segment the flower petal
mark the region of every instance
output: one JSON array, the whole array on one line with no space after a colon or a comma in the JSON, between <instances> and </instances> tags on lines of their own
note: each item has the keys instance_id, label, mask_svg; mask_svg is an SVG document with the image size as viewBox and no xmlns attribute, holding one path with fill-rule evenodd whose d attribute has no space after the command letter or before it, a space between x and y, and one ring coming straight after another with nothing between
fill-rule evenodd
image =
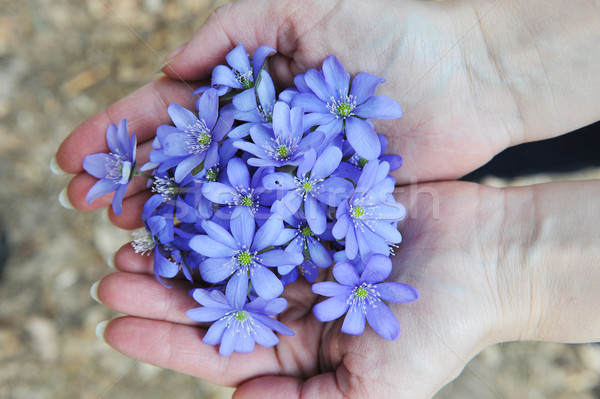
<instances>
[{"instance_id":1,"label":"flower petal","mask_svg":"<svg viewBox=\"0 0 600 399\"><path fill-rule=\"evenodd\" d=\"M226 264L231 261L231 258L209 258L200 263L199 268L202 277L206 282L213 283L218 283L224 280L232 274L235 270L235 268L227 267Z\"/></svg>"},{"instance_id":2,"label":"flower petal","mask_svg":"<svg viewBox=\"0 0 600 399\"><path fill-rule=\"evenodd\" d=\"M107 174L107 164L112 158L109 154L103 153L94 154L88 155L84 158L82 165L85 171L91 175L99 179L104 178Z\"/></svg>"},{"instance_id":3,"label":"flower petal","mask_svg":"<svg viewBox=\"0 0 600 399\"><path fill-rule=\"evenodd\" d=\"M212 85L226 86L237 89L242 89L243 87L240 82L236 78L234 73L231 69L224 65L217 65L212 72L212 77L211 81Z\"/></svg>"},{"instance_id":4,"label":"flower petal","mask_svg":"<svg viewBox=\"0 0 600 399\"><path fill-rule=\"evenodd\" d=\"M249 286L248 283L248 273L234 273L231 277L227 283L225 292L226 292L227 301L231 304L232 308L240 310L242 309L247 300Z\"/></svg>"},{"instance_id":5,"label":"flower petal","mask_svg":"<svg viewBox=\"0 0 600 399\"><path fill-rule=\"evenodd\" d=\"M326 148L320 156L316 160L312 169L311 174L311 178L316 179L322 179L327 177L331 175L335 170L338 166L341 161L342 157L342 153L340 149L334 146Z\"/></svg>"},{"instance_id":6,"label":"flower petal","mask_svg":"<svg viewBox=\"0 0 600 399\"><path fill-rule=\"evenodd\" d=\"M353 79L351 88L350 93L356 99L358 104L361 104L373 96L377 86L381 83L385 82L385 79L366 73L359 73Z\"/></svg>"},{"instance_id":7,"label":"flower petal","mask_svg":"<svg viewBox=\"0 0 600 399\"><path fill-rule=\"evenodd\" d=\"M241 187L246 189L250 187L250 175L247 167L244 161L239 158L232 158L229 162L227 166L227 174L230 184L234 187Z\"/></svg>"},{"instance_id":8,"label":"flower petal","mask_svg":"<svg viewBox=\"0 0 600 399\"><path fill-rule=\"evenodd\" d=\"M202 340L205 343L211 345L216 345L220 343L222 339L223 334L227 326L227 319L223 319L217 321L210 326Z\"/></svg>"},{"instance_id":9,"label":"flower petal","mask_svg":"<svg viewBox=\"0 0 600 399\"><path fill-rule=\"evenodd\" d=\"M250 111L256 109L257 105L256 98L256 93L253 87L252 89L247 89L233 97L232 102L236 109L245 112Z\"/></svg>"},{"instance_id":10,"label":"flower petal","mask_svg":"<svg viewBox=\"0 0 600 399\"><path fill-rule=\"evenodd\" d=\"M370 258L362 275L360 281L372 284L380 282L386 279L390 275L392 268L392 262L390 258L386 256L378 254L375 254Z\"/></svg>"},{"instance_id":11,"label":"flower petal","mask_svg":"<svg viewBox=\"0 0 600 399\"><path fill-rule=\"evenodd\" d=\"M357 306L351 306L349 309L342 326L341 331L348 334L355 335L359 335L364 332L365 324L366 319L362 309Z\"/></svg>"},{"instance_id":12,"label":"flower petal","mask_svg":"<svg viewBox=\"0 0 600 399\"><path fill-rule=\"evenodd\" d=\"M381 147L377 135L372 127L364 121L354 117L346 118L346 136L349 142L356 151L357 154L368 160L378 159L376 158L380 155Z\"/></svg>"},{"instance_id":13,"label":"flower petal","mask_svg":"<svg viewBox=\"0 0 600 399\"><path fill-rule=\"evenodd\" d=\"M352 289L347 286L331 281L322 282L316 283L312 285L312 291L316 294L329 297L342 296L349 297L352 291Z\"/></svg>"},{"instance_id":14,"label":"flower petal","mask_svg":"<svg viewBox=\"0 0 600 399\"><path fill-rule=\"evenodd\" d=\"M205 256L210 257L216 257L223 258L233 256L235 251L231 248L221 243L206 235L198 235L189 240L189 246L195 251Z\"/></svg>"},{"instance_id":15,"label":"flower petal","mask_svg":"<svg viewBox=\"0 0 600 399\"><path fill-rule=\"evenodd\" d=\"M360 279L358 274L355 268L351 263L347 262L339 262L333 266L333 275L336 280L341 284L346 286L353 287L359 285Z\"/></svg>"},{"instance_id":16,"label":"flower petal","mask_svg":"<svg viewBox=\"0 0 600 399\"><path fill-rule=\"evenodd\" d=\"M319 99L325 103L329 102L336 94L335 90L325 79L322 73L314 69L309 69L305 74L305 81L308 86Z\"/></svg>"},{"instance_id":17,"label":"flower petal","mask_svg":"<svg viewBox=\"0 0 600 399\"><path fill-rule=\"evenodd\" d=\"M237 46L226 55L226 60L229 65L234 69L241 73L244 73L251 70L251 66L249 61L249 57L243 45L241 44Z\"/></svg>"},{"instance_id":18,"label":"flower petal","mask_svg":"<svg viewBox=\"0 0 600 399\"><path fill-rule=\"evenodd\" d=\"M321 204L311 195L307 195L305 201L305 213L307 222L314 234L321 234L325 231L327 222L325 210Z\"/></svg>"},{"instance_id":19,"label":"flower petal","mask_svg":"<svg viewBox=\"0 0 600 399\"><path fill-rule=\"evenodd\" d=\"M320 268L326 268L332 265L333 259L329 253L322 244L312 237L307 237L307 243L309 252L311 260Z\"/></svg>"},{"instance_id":20,"label":"flower petal","mask_svg":"<svg viewBox=\"0 0 600 399\"><path fill-rule=\"evenodd\" d=\"M239 246L235 239L232 236L228 230L214 222L206 220L206 221L201 222L201 226L208 235L214 240L221 243L234 250L239 249ZM190 246L192 245L191 243L194 239L190 240Z\"/></svg>"},{"instance_id":21,"label":"flower petal","mask_svg":"<svg viewBox=\"0 0 600 399\"><path fill-rule=\"evenodd\" d=\"M330 55L324 60L322 68L323 74L327 82L333 87L336 92L345 97L348 93L349 84L350 80L350 76L339 61L334 55Z\"/></svg>"},{"instance_id":22,"label":"flower petal","mask_svg":"<svg viewBox=\"0 0 600 399\"><path fill-rule=\"evenodd\" d=\"M419 295L418 291L413 287L409 285L395 282L385 282L377 284L377 290L380 295L381 299L386 301L398 303L403 303L410 302L414 301L418 299Z\"/></svg>"},{"instance_id":23,"label":"flower petal","mask_svg":"<svg viewBox=\"0 0 600 399\"><path fill-rule=\"evenodd\" d=\"M219 113L219 97L216 89L212 88L204 92L201 97L197 100L196 105L198 112L198 119L204 121L208 129L212 130L217 120Z\"/></svg>"},{"instance_id":24,"label":"flower petal","mask_svg":"<svg viewBox=\"0 0 600 399\"><path fill-rule=\"evenodd\" d=\"M400 105L394 100L388 97L382 96L375 96L370 98L365 102L355 108L353 112L357 115L364 118L383 119L394 119L402 117L402 111Z\"/></svg>"},{"instance_id":25,"label":"flower petal","mask_svg":"<svg viewBox=\"0 0 600 399\"><path fill-rule=\"evenodd\" d=\"M347 302L347 296L343 296L339 295L330 298L322 302L316 304L313 308L313 313L318 320L322 322L326 322L334 320L342 316L347 310L349 306Z\"/></svg>"},{"instance_id":26,"label":"flower petal","mask_svg":"<svg viewBox=\"0 0 600 399\"><path fill-rule=\"evenodd\" d=\"M272 245L280 234L283 229L283 221L275 217L271 216L258 230L254 236L253 241L251 247L253 251L260 251Z\"/></svg>"},{"instance_id":27,"label":"flower petal","mask_svg":"<svg viewBox=\"0 0 600 399\"><path fill-rule=\"evenodd\" d=\"M272 299L276 298L283 293L283 286L281 282L271 270L258 264L256 264L250 274L250 278L253 286L259 296L265 299Z\"/></svg>"},{"instance_id":28,"label":"flower petal","mask_svg":"<svg viewBox=\"0 0 600 399\"><path fill-rule=\"evenodd\" d=\"M302 253L287 251L279 250L275 249L275 250L268 251L259 255L260 261L263 265L272 267L285 265L288 266L294 266L298 265L302 263L304 259Z\"/></svg>"},{"instance_id":29,"label":"flower petal","mask_svg":"<svg viewBox=\"0 0 600 399\"><path fill-rule=\"evenodd\" d=\"M173 122L177 127L180 131L185 131L189 125L194 125L198 120L195 114L189 110L175 103L171 103L168 108L168 112Z\"/></svg>"},{"instance_id":30,"label":"flower petal","mask_svg":"<svg viewBox=\"0 0 600 399\"><path fill-rule=\"evenodd\" d=\"M230 309L215 308L209 307L201 307L197 308L191 309L186 312L187 317L194 321L201 322L209 322L217 320L224 316Z\"/></svg>"},{"instance_id":31,"label":"flower petal","mask_svg":"<svg viewBox=\"0 0 600 399\"><path fill-rule=\"evenodd\" d=\"M400 326L396 317L392 311L382 301L378 301L375 306L367 307L367 312L366 317L369 324L373 329L377 333L384 338L390 340L396 340L400 334Z\"/></svg>"},{"instance_id":32,"label":"flower petal","mask_svg":"<svg viewBox=\"0 0 600 399\"><path fill-rule=\"evenodd\" d=\"M101 179L94 184L87 193L86 200L88 204L97 198L103 195L113 191L117 189L119 185L113 181L109 180Z\"/></svg>"},{"instance_id":33,"label":"flower petal","mask_svg":"<svg viewBox=\"0 0 600 399\"><path fill-rule=\"evenodd\" d=\"M263 45L257 48L254 53L252 61L254 74L257 74L263 67L266 57L273 53L276 53L276 50L268 46Z\"/></svg>"},{"instance_id":34,"label":"flower petal","mask_svg":"<svg viewBox=\"0 0 600 399\"><path fill-rule=\"evenodd\" d=\"M254 237L256 223L251 211L247 206L236 206L233 210L230 221L230 228L232 235L240 245L240 247L249 249L251 247Z\"/></svg>"}]
</instances>

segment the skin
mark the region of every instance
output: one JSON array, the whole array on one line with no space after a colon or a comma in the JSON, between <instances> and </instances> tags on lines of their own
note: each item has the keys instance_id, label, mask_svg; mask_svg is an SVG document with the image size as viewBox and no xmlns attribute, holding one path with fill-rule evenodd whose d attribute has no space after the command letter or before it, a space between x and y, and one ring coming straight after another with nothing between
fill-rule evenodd
<instances>
[{"instance_id":1,"label":"skin","mask_svg":"<svg viewBox=\"0 0 600 399\"><path fill-rule=\"evenodd\" d=\"M126 117L130 131L138 134L140 165L146 161L157 125L171 122L165 109L173 101L192 109L190 93L235 44L243 42L249 53L264 43L279 51L269 62L275 79L282 86L290 86L293 75L319 65L328 54L336 54L351 75L361 71L389 78L377 92L397 99L406 114L397 121L377 121L375 128L389 139L388 152L401 154L406 162L395 176L400 186L397 198L407 206L409 216L400 228L405 238L395 258L394 280L413 285L422 293L417 302L392 306L404 331L397 342L384 341L368 328L360 338L339 333L340 322L318 323L310 311L316 299L306 284L297 283L285 289L289 307L280 319L297 333L295 337L283 337L276 349L257 347L252 354L221 358L215 348L201 343L204 328L185 319L184 311L195 306L183 282L167 291L154 280L150 258L138 256L127 245L118 252L114 261L119 272L107 276L99 285L98 297L106 305L129 316L110 321L104 339L117 350L135 358L237 388L235 397L294 398L377 397L428 398L459 374L467 361L488 345L522 338L574 343L599 340L597 297L597 230L585 211L600 188L597 182L546 185L502 190L461 182L433 183L457 178L478 167L508 146L563 134L599 119L600 76L597 72L600 37L599 1L551 2L506 2L346 1L241 1L219 8L186 45L171 56L163 76L80 125L60 146L56 159L63 170L76 174L68 187L69 200L78 209L93 210L110 204L110 194L88 205L84 196L96 180L82 172L81 163L86 154L106 151L105 132L107 125ZM139 227L141 207L149 195L142 179L136 178L128 191L121 216L109 215L115 225L125 228Z\"/></svg>"}]
</instances>

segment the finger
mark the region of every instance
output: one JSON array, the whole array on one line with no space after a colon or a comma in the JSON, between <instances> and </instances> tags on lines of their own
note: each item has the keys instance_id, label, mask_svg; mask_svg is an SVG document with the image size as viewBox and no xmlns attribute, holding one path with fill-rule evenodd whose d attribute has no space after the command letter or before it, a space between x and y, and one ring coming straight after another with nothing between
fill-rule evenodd
<instances>
[{"instance_id":1,"label":"finger","mask_svg":"<svg viewBox=\"0 0 600 399\"><path fill-rule=\"evenodd\" d=\"M265 348L258 345L251 354L241 354L235 353L228 357L221 356L218 352L218 347L203 343L204 329L187 325L175 324L168 322L144 319L133 317L121 317L110 322L106 327L104 337L107 343L120 352L126 355L144 362L171 369L210 381L220 385L235 386L250 378L266 374L276 374L280 372L273 348Z\"/></svg>"},{"instance_id":2,"label":"finger","mask_svg":"<svg viewBox=\"0 0 600 399\"><path fill-rule=\"evenodd\" d=\"M129 133L135 132L139 143L142 143L154 137L156 129L159 125L172 123L167 111L169 103L175 102L187 108L193 109L194 101L191 97L193 89L188 83L165 78L161 78L139 89L83 123L78 127L63 141L56 155L57 162L61 169L69 173L79 173L83 171L82 164L83 158L89 154L104 152L108 152L108 147L106 141L106 130L111 123L118 123L121 119L126 119Z\"/></svg>"},{"instance_id":3,"label":"finger","mask_svg":"<svg viewBox=\"0 0 600 399\"><path fill-rule=\"evenodd\" d=\"M119 272L107 275L100 281L97 292L98 298L103 304L118 312L134 316L157 320L163 320L180 324L199 324L186 317L186 311L199 306L189 294L190 284L183 280L170 280L166 282L173 287L168 288L159 283L154 276L143 274Z\"/></svg>"},{"instance_id":4,"label":"finger","mask_svg":"<svg viewBox=\"0 0 600 399\"><path fill-rule=\"evenodd\" d=\"M246 0L228 4L216 9L194 36L169 62L162 72L174 79L194 80L207 78L214 67L224 62L226 53L241 43L251 55L260 45L267 45L277 50L279 55L275 56L273 65L275 75L279 78L293 76L290 62L299 45L298 40L319 22L320 18L329 12L334 3L311 0L302 2L283 1Z\"/></svg>"},{"instance_id":5,"label":"finger","mask_svg":"<svg viewBox=\"0 0 600 399\"><path fill-rule=\"evenodd\" d=\"M114 192L100 197L88 204L86 198L89 189L99 180L85 172L83 172L71 179L67 192L70 202L75 208L86 211L95 210L107 206L111 204ZM130 183L124 198L130 197L146 189L148 180L144 177L136 176ZM149 141L138 145L138 156L136 161L138 165L142 165L147 162L149 158L149 154L152 150L151 142Z\"/></svg>"},{"instance_id":6,"label":"finger","mask_svg":"<svg viewBox=\"0 0 600 399\"><path fill-rule=\"evenodd\" d=\"M108 210L108 216L110 221L116 226L122 229L131 230L143 227L144 226L141 215L146 201L154 194L147 189L125 199L122 204L122 211L120 215L116 215L111 206Z\"/></svg>"},{"instance_id":7,"label":"finger","mask_svg":"<svg viewBox=\"0 0 600 399\"><path fill-rule=\"evenodd\" d=\"M268 376L256 378L248 381L239 386L234 394L232 399L247 399L259 397L262 399L314 399L323 398L332 399L350 397L341 390L347 386L340 380L340 376L345 376L349 374L343 364L336 373L331 372L327 373L319 374L305 381L294 377L278 376ZM357 396L371 396L367 393L363 394Z\"/></svg>"},{"instance_id":8,"label":"finger","mask_svg":"<svg viewBox=\"0 0 600 399\"><path fill-rule=\"evenodd\" d=\"M130 242L122 246L116 253L114 259L114 264L116 269L123 272L153 275L153 258L150 253L146 255L136 253Z\"/></svg>"}]
</instances>

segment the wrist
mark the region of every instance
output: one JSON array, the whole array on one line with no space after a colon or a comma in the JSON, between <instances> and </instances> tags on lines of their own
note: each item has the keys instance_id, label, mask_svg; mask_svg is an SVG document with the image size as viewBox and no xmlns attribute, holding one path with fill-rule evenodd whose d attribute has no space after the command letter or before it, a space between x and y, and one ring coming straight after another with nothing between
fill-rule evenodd
<instances>
[{"instance_id":1,"label":"wrist","mask_svg":"<svg viewBox=\"0 0 600 399\"><path fill-rule=\"evenodd\" d=\"M600 120L600 76L597 72L597 66L600 61L600 3L596 0L591 0L566 3L554 0L549 3L540 1L526 2L514 0L506 2L479 1L473 4L487 53L481 56L488 59L490 67L495 71L497 82L512 96L514 103L509 111L514 114L514 125L507 127L511 134L512 145L557 136Z\"/></svg>"},{"instance_id":2,"label":"wrist","mask_svg":"<svg viewBox=\"0 0 600 399\"><path fill-rule=\"evenodd\" d=\"M499 302L505 304L502 310L506 335L503 340L534 340L554 342L588 342L600 340L600 309L597 304L600 290L600 232L593 217L595 199L600 189L600 181L554 183L506 190L506 205L505 230L513 233L502 233L509 238L500 252L499 280L501 285Z\"/></svg>"}]
</instances>

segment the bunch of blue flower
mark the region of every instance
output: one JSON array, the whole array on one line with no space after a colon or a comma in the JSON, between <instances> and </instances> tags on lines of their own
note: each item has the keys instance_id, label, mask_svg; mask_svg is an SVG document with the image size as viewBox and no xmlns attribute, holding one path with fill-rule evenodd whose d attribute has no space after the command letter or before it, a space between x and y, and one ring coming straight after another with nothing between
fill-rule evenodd
<instances>
[{"instance_id":1,"label":"bunch of blue flower","mask_svg":"<svg viewBox=\"0 0 600 399\"><path fill-rule=\"evenodd\" d=\"M203 339L207 343L220 346L221 355L252 351L255 343L271 347L280 341L273 331L292 336L291 330L274 317L284 311L288 303L281 296L286 286L301 277L313 284L313 292L330 298L314 306L313 313L322 323L346 315L340 331L350 334L362 334L366 321L380 336L394 341L400 334L399 322L383 301L402 303L417 300L418 292L410 285L384 281L392 271L391 249L402 241L396 224L405 217L406 209L393 198L395 180L388 174L403 164L399 155L384 155L387 139L377 134L369 118L390 119L401 117L401 108L393 99L374 95L375 88L385 80L362 72L352 79L334 55L325 59L321 70L311 69L295 78L295 86L278 93L265 66L267 57L276 51L265 45L257 49L251 61L241 44L226 56L227 64L213 69L211 86L198 88L195 113L174 103L167 108L173 124L158 126L149 163L135 170L135 134L129 139L125 120L108 128L107 138L111 154L92 154L83 161L86 171L101 179L88 195L88 201L116 189L112 209L120 214L123 195L133 176L151 172L149 186L154 195L145 203L142 217L146 230L135 232L133 246L138 253L154 254L154 272L160 283L181 273L195 286L190 295L202 306L188 311L188 317L199 322L214 322ZM329 281L314 283L320 270L331 268L335 261Z\"/></svg>"}]
</instances>

